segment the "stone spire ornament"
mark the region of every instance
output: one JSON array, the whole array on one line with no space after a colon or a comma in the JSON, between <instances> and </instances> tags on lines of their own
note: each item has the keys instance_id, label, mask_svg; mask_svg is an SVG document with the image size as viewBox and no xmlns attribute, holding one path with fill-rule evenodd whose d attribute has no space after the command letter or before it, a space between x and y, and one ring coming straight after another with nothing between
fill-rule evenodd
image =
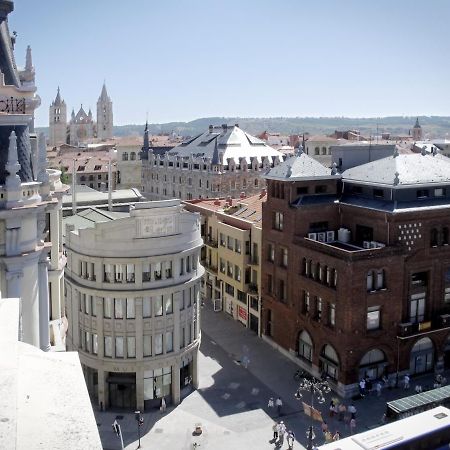
<instances>
[{"instance_id":1,"label":"stone spire ornament","mask_svg":"<svg viewBox=\"0 0 450 450\"><path fill-rule=\"evenodd\" d=\"M6 190L7 202L7 206L11 207L21 200L21 180L18 174L21 167L18 161L17 140L16 133L12 131L9 138L8 159L7 163L5 166L5 168L8 173L5 184Z\"/></svg>"},{"instance_id":2,"label":"stone spire ornament","mask_svg":"<svg viewBox=\"0 0 450 450\"><path fill-rule=\"evenodd\" d=\"M47 169L48 163L47 157L46 140L44 133L40 133L38 139L38 164L39 170L37 178L38 181L44 183L48 183L49 180L49 176L46 169Z\"/></svg>"}]
</instances>

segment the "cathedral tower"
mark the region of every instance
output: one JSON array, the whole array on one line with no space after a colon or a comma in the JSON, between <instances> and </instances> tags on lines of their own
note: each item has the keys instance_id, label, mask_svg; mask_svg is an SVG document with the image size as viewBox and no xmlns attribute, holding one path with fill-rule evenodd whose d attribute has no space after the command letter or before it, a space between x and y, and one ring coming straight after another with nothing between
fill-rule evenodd
<instances>
[{"instance_id":1,"label":"cathedral tower","mask_svg":"<svg viewBox=\"0 0 450 450\"><path fill-rule=\"evenodd\" d=\"M416 118L416 121L414 126L412 130L412 136L415 141L419 141L422 140L423 136L423 134L421 126L420 126L418 118Z\"/></svg>"},{"instance_id":2,"label":"cathedral tower","mask_svg":"<svg viewBox=\"0 0 450 450\"><path fill-rule=\"evenodd\" d=\"M60 90L58 86L57 94L55 100L51 104L49 110L49 146L57 146L66 143L67 125L67 114L66 105L63 99L61 101Z\"/></svg>"},{"instance_id":3,"label":"cathedral tower","mask_svg":"<svg viewBox=\"0 0 450 450\"><path fill-rule=\"evenodd\" d=\"M109 139L113 137L113 115L112 102L107 93L105 84L103 84L101 94L97 102L97 138L101 140Z\"/></svg>"}]
</instances>

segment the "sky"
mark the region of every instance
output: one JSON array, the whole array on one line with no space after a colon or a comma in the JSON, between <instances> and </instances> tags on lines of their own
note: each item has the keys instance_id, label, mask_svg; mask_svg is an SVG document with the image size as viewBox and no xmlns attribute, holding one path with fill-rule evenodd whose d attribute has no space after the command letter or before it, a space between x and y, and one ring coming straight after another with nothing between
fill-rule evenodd
<instances>
[{"instance_id":1,"label":"sky","mask_svg":"<svg viewBox=\"0 0 450 450\"><path fill-rule=\"evenodd\" d=\"M15 11L9 15L9 28L18 33L15 51L18 66L24 65L26 45L31 45L38 89L43 104L36 112L36 126L48 126L48 106L54 98L59 85L69 113L74 107L77 112L81 104L96 113L96 105L104 80L113 103L115 125L144 123L147 116L150 123L184 121L213 116L236 117L378 117L396 115L450 115L450 39L448 34L450 0L127 0L15 0Z\"/></svg>"}]
</instances>

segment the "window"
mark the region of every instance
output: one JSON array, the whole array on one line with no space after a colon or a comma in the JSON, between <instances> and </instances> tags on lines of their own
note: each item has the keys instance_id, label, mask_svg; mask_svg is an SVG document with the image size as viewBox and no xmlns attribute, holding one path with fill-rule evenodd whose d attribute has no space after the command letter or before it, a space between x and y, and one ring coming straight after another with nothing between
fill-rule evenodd
<instances>
[{"instance_id":1,"label":"window","mask_svg":"<svg viewBox=\"0 0 450 450\"><path fill-rule=\"evenodd\" d=\"M220 233L220 245L224 247L225 247L226 243L225 239L225 235L222 233Z\"/></svg>"},{"instance_id":2,"label":"window","mask_svg":"<svg viewBox=\"0 0 450 450\"><path fill-rule=\"evenodd\" d=\"M98 354L98 335L94 333L93 335L92 333L92 353L94 354Z\"/></svg>"},{"instance_id":3,"label":"window","mask_svg":"<svg viewBox=\"0 0 450 450\"><path fill-rule=\"evenodd\" d=\"M123 358L124 356L124 338L122 337L116 337L115 340L115 357L118 358Z\"/></svg>"},{"instance_id":4,"label":"window","mask_svg":"<svg viewBox=\"0 0 450 450\"><path fill-rule=\"evenodd\" d=\"M376 198L384 198L384 191L381 189L374 189L373 192L373 196Z\"/></svg>"},{"instance_id":5,"label":"window","mask_svg":"<svg viewBox=\"0 0 450 450\"><path fill-rule=\"evenodd\" d=\"M237 297L238 301L239 301L246 304L246 294L243 292L239 290L237 290Z\"/></svg>"},{"instance_id":6,"label":"window","mask_svg":"<svg viewBox=\"0 0 450 450\"><path fill-rule=\"evenodd\" d=\"M136 338L133 336L129 337L127 337L127 357L130 358L135 358L136 356Z\"/></svg>"},{"instance_id":7,"label":"window","mask_svg":"<svg viewBox=\"0 0 450 450\"><path fill-rule=\"evenodd\" d=\"M162 354L163 352L163 335L162 333L158 333L156 334L155 335L155 355Z\"/></svg>"},{"instance_id":8,"label":"window","mask_svg":"<svg viewBox=\"0 0 450 450\"><path fill-rule=\"evenodd\" d=\"M299 338L299 349L298 353L300 357L310 362L312 362L313 349L313 345L311 337L308 332L307 333L305 330L300 333Z\"/></svg>"},{"instance_id":9,"label":"window","mask_svg":"<svg viewBox=\"0 0 450 450\"><path fill-rule=\"evenodd\" d=\"M322 301L321 297L317 297L315 298L316 308L316 320L320 321L322 317Z\"/></svg>"},{"instance_id":10,"label":"window","mask_svg":"<svg viewBox=\"0 0 450 450\"><path fill-rule=\"evenodd\" d=\"M428 273L426 272L420 272L416 273L411 274L411 284L414 288L415 287L427 286Z\"/></svg>"},{"instance_id":11,"label":"window","mask_svg":"<svg viewBox=\"0 0 450 450\"><path fill-rule=\"evenodd\" d=\"M240 255L241 251L241 241L237 239L235 241L235 252L239 253Z\"/></svg>"},{"instance_id":12,"label":"window","mask_svg":"<svg viewBox=\"0 0 450 450\"><path fill-rule=\"evenodd\" d=\"M135 302L134 298L127 298L126 301L126 315L127 319L134 319L135 317Z\"/></svg>"},{"instance_id":13,"label":"window","mask_svg":"<svg viewBox=\"0 0 450 450\"><path fill-rule=\"evenodd\" d=\"M165 313L166 315L174 313L173 312L173 299L172 294L166 294L165 299Z\"/></svg>"},{"instance_id":14,"label":"window","mask_svg":"<svg viewBox=\"0 0 450 450\"><path fill-rule=\"evenodd\" d=\"M221 273L225 274L226 272L226 268L225 261L221 258L220 257L219 264L219 269Z\"/></svg>"},{"instance_id":15,"label":"window","mask_svg":"<svg viewBox=\"0 0 450 450\"><path fill-rule=\"evenodd\" d=\"M376 274L376 289L379 290L384 288L384 270L382 269L380 270L378 270Z\"/></svg>"},{"instance_id":16,"label":"window","mask_svg":"<svg viewBox=\"0 0 450 450\"><path fill-rule=\"evenodd\" d=\"M321 155L320 154L320 147L315 147L314 152L315 156Z\"/></svg>"},{"instance_id":17,"label":"window","mask_svg":"<svg viewBox=\"0 0 450 450\"><path fill-rule=\"evenodd\" d=\"M273 227L274 229L279 231L283 231L283 213L279 212L274 212L274 220Z\"/></svg>"},{"instance_id":18,"label":"window","mask_svg":"<svg viewBox=\"0 0 450 450\"><path fill-rule=\"evenodd\" d=\"M308 186L300 186L302 187L297 187L296 191L297 193L297 195L303 195L308 194Z\"/></svg>"},{"instance_id":19,"label":"window","mask_svg":"<svg viewBox=\"0 0 450 450\"><path fill-rule=\"evenodd\" d=\"M153 355L152 354L152 336L150 335L144 335L143 338L143 355L144 357Z\"/></svg>"},{"instance_id":20,"label":"window","mask_svg":"<svg viewBox=\"0 0 450 450\"><path fill-rule=\"evenodd\" d=\"M329 325L334 327L335 325L335 304L331 303L329 304L328 313L328 323Z\"/></svg>"},{"instance_id":21,"label":"window","mask_svg":"<svg viewBox=\"0 0 450 450\"><path fill-rule=\"evenodd\" d=\"M303 291L303 312L305 313L309 313L310 311L310 296L309 291Z\"/></svg>"},{"instance_id":22,"label":"window","mask_svg":"<svg viewBox=\"0 0 450 450\"><path fill-rule=\"evenodd\" d=\"M267 290L271 295L273 292L273 278L272 274L267 274Z\"/></svg>"},{"instance_id":23,"label":"window","mask_svg":"<svg viewBox=\"0 0 450 450\"><path fill-rule=\"evenodd\" d=\"M143 318L147 318L151 317L151 298L149 297L144 297L143 300Z\"/></svg>"},{"instance_id":24,"label":"window","mask_svg":"<svg viewBox=\"0 0 450 450\"><path fill-rule=\"evenodd\" d=\"M315 186L315 193L318 194L322 194L327 192L327 186L325 185L319 185Z\"/></svg>"},{"instance_id":25,"label":"window","mask_svg":"<svg viewBox=\"0 0 450 450\"><path fill-rule=\"evenodd\" d=\"M446 191L444 188L435 188L434 191L434 196L437 197L441 197L445 195Z\"/></svg>"},{"instance_id":26,"label":"window","mask_svg":"<svg viewBox=\"0 0 450 450\"><path fill-rule=\"evenodd\" d=\"M107 357L112 357L112 337L110 336L104 336L104 356Z\"/></svg>"},{"instance_id":27,"label":"window","mask_svg":"<svg viewBox=\"0 0 450 450\"><path fill-rule=\"evenodd\" d=\"M163 296L161 295L156 295L158 296L154 297L155 309L155 316L162 316L163 314Z\"/></svg>"},{"instance_id":28,"label":"window","mask_svg":"<svg viewBox=\"0 0 450 450\"><path fill-rule=\"evenodd\" d=\"M116 298L114 300L114 315L115 319L123 319L124 315L124 300L126 299Z\"/></svg>"},{"instance_id":29,"label":"window","mask_svg":"<svg viewBox=\"0 0 450 450\"><path fill-rule=\"evenodd\" d=\"M227 247L229 250L233 250L234 246L234 238L233 238L229 236L227 236Z\"/></svg>"},{"instance_id":30,"label":"window","mask_svg":"<svg viewBox=\"0 0 450 450\"><path fill-rule=\"evenodd\" d=\"M319 362L319 368L321 372L325 372L327 375L333 379L337 379L338 373L339 363L339 359L336 351L331 345L327 344L322 350Z\"/></svg>"},{"instance_id":31,"label":"window","mask_svg":"<svg viewBox=\"0 0 450 450\"><path fill-rule=\"evenodd\" d=\"M417 197L418 199L422 199L427 198L429 197L429 193L428 189L420 189L416 191Z\"/></svg>"},{"instance_id":32,"label":"window","mask_svg":"<svg viewBox=\"0 0 450 450\"><path fill-rule=\"evenodd\" d=\"M106 297L104 300L103 304L104 306L104 318L111 318L112 314L112 298Z\"/></svg>"},{"instance_id":33,"label":"window","mask_svg":"<svg viewBox=\"0 0 450 450\"><path fill-rule=\"evenodd\" d=\"M225 292L229 295L234 297L234 287L231 285L227 283L225 283Z\"/></svg>"},{"instance_id":34,"label":"window","mask_svg":"<svg viewBox=\"0 0 450 450\"><path fill-rule=\"evenodd\" d=\"M143 263L142 276L142 281L145 282L149 282L151 279L151 270L150 263Z\"/></svg>"},{"instance_id":35,"label":"window","mask_svg":"<svg viewBox=\"0 0 450 450\"><path fill-rule=\"evenodd\" d=\"M367 310L367 330L376 330L380 328L380 310L379 306L374 306L376 307L369 307Z\"/></svg>"},{"instance_id":36,"label":"window","mask_svg":"<svg viewBox=\"0 0 450 450\"><path fill-rule=\"evenodd\" d=\"M233 277L233 264L229 262L227 262L227 273L228 277L234 278Z\"/></svg>"},{"instance_id":37,"label":"window","mask_svg":"<svg viewBox=\"0 0 450 450\"><path fill-rule=\"evenodd\" d=\"M425 309L426 293L420 293L411 295L410 300L410 323L418 323L423 322L425 314Z\"/></svg>"},{"instance_id":38,"label":"window","mask_svg":"<svg viewBox=\"0 0 450 450\"><path fill-rule=\"evenodd\" d=\"M161 280L162 276L162 266L161 262L158 262L153 265L154 269L153 268L154 279L157 280Z\"/></svg>"},{"instance_id":39,"label":"window","mask_svg":"<svg viewBox=\"0 0 450 450\"><path fill-rule=\"evenodd\" d=\"M268 259L270 262L274 262L275 260L275 248L274 244L269 244L268 247Z\"/></svg>"},{"instance_id":40,"label":"window","mask_svg":"<svg viewBox=\"0 0 450 450\"><path fill-rule=\"evenodd\" d=\"M169 353L173 351L173 331L169 331L165 333L165 337L166 353Z\"/></svg>"},{"instance_id":41,"label":"window","mask_svg":"<svg viewBox=\"0 0 450 450\"><path fill-rule=\"evenodd\" d=\"M287 268L288 264L288 249L286 248L282 248L281 251L281 266Z\"/></svg>"},{"instance_id":42,"label":"window","mask_svg":"<svg viewBox=\"0 0 450 450\"><path fill-rule=\"evenodd\" d=\"M234 268L235 269L234 272L235 280L240 282L241 280L241 270L239 266L235 265Z\"/></svg>"},{"instance_id":43,"label":"window","mask_svg":"<svg viewBox=\"0 0 450 450\"><path fill-rule=\"evenodd\" d=\"M165 267L165 276L167 279L172 278L172 261L167 261L164 263Z\"/></svg>"},{"instance_id":44,"label":"window","mask_svg":"<svg viewBox=\"0 0 450 450\"><path fill-rule=\"evenodd\" d=\"M282 302L286 302L287 300L287 286L284 280L280 278L279 283L279 293L278 291L279 298Z\"/></svg>"}]
</instances>

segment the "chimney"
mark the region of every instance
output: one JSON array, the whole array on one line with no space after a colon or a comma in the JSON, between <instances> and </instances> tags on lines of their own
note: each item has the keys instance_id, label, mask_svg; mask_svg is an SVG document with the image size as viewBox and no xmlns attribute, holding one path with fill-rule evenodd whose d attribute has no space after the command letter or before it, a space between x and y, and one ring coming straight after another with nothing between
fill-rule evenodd
<instances>
[{"instance_id":1,"label":"chimney","mask_svg":"<svg viewBox=\"0 0 450 450\"><path fill-rule=\"evenodd\" d=\"M266 188L262 189L259 197L260 199L266 196L266 189L264 189Z\"/></svg>"},{"instance_id":2,"label":"chimney","mask_svg":"<svg viewBox=\"0 0 450 450\"><path fill-rule=\"evenodd\" d=\"M223 133L224 132L226 132L228 127L227 124L222 124Z\"/></svg>"},{"instance_id":3,"label":"chimney","mask_svg":"<svg viewBox=\"0 0 450 450\"><path fill-rule=\"evenodd\" d=\"M244 191L243 190L240 194L240 199L244 199L246 196Z\"/></svg>"},{"instance_id":4,"label":"chimney","mask_svg":"<svg viewBox=\"0 0 450 450\"><path fill-rule=\"evenodd\" d=\"M213 125L209 125L209 133L212 133L213 131Z\"/></svg>"},{"instance_id":5,"label":"chimney","mask_svg":"<svg viewBox=\"0 0 450 450\"><path fill-rule=\"evenodd\" d=\"M214 202L215 207L216 206L220 206L221 202L220 204L220 199L215 199Z\"/></svg>"},{"instance_id":6,"label":"chimney","mask_svg":"<svg viewBox=\"0 0 450 450\"><path fill-rule=\"evenodd\" d=\"M235 123L235 127L239 128L239 124L237 123Z\"/></svg>"}]
</instances>

